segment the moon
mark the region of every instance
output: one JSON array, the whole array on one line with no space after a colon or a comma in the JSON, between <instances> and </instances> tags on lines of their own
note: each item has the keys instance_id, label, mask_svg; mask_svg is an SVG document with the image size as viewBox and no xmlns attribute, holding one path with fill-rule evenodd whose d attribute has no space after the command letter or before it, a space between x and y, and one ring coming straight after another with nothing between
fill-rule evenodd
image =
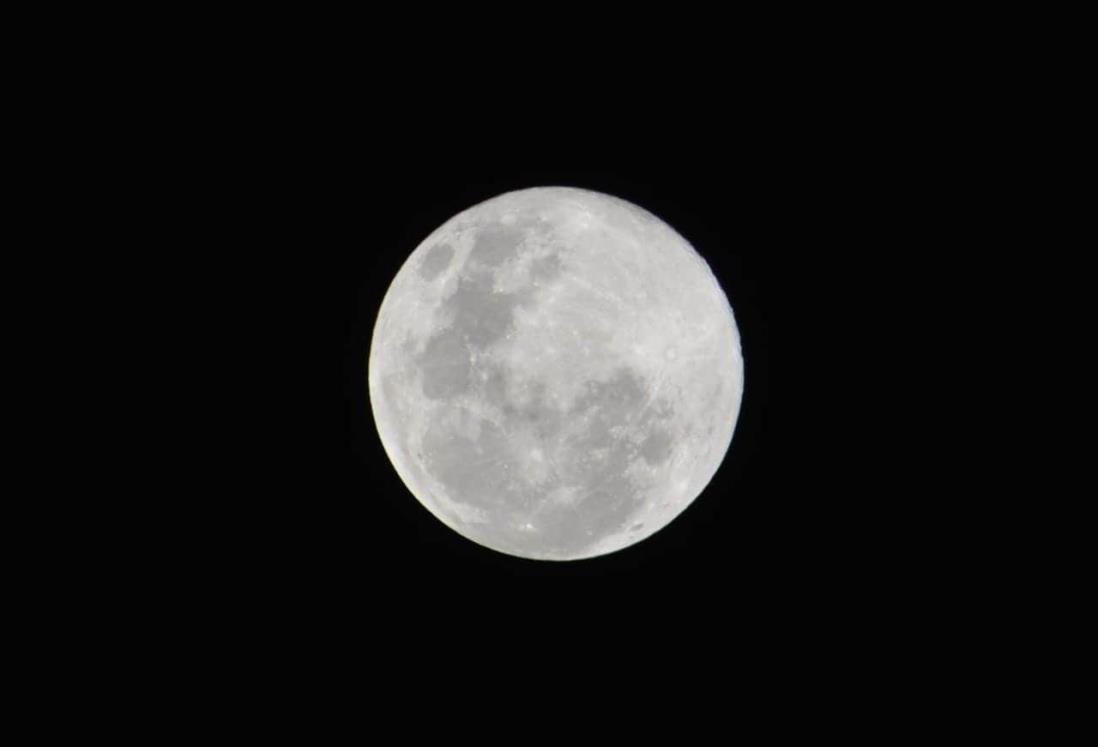
<instances>
[{"instance_id":1,"label":"moon","mask_svg":"<svg viewBox=\"0 0 1098 747\"><path fill-rule=\"evenodd\" d=\"M728 452L744 392L739 332L730 303L706 262L682 236L653 214L621 198L576 188L540 187L501 194L459 213L430 234L408 257L386 292L375 324L368 361L368 385L373 416L386 454L406 487L440 521L469 540L509 555L542 560L577 560L615 552L647 538L677 517L706 487Z\"/></svg>"}]
</instances>

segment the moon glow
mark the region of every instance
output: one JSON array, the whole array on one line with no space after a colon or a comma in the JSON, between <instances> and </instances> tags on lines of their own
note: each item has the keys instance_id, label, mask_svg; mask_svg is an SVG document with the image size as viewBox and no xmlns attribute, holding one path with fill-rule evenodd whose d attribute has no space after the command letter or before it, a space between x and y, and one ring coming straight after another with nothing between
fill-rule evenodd
<instances>
[{"instance_id":1,"label":"moon glow","mask_svg":"<svg viewBox=\"0 0 1098 747\"><path fill-rule=\"evenodd\" d=\"M620 198L579 189L551 187L509 192L472 207L441 225L414 250L395 277L381 305L370 348L368 382L373 415L384 449L405 485L426 509L454 531L477 543L511 555L544 560L570 560L603 555L634 544L666 526L702 492L719 467L731 443L743 392L743 365L738 331L729 301L705 261L684 238L656 216Z\"/></svg>"}]
</instances>

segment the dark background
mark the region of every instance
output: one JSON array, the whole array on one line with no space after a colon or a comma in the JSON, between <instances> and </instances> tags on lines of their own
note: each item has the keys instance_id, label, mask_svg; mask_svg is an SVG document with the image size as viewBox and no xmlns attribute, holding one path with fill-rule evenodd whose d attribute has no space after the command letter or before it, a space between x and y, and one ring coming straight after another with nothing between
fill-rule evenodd
<instances>
[{"instance_id":1,"label":"dark background","mask_svg":"<svg viewBox=\"0 0 1098 747\"><path fill-rule=\"evenodd\" d=\"M744 141L730 120L638 128L616 119L559 129L546 122L514 132L505 127L439 132L429 117L350 150L360 157L347 161L321 144L316 163L303 166L294 193L304 197L285 219L288 225L278 244L301 242L285 255L275 302L282 308L289 338L271 341L294 357L284 363L295 378L281 395L297 412L291 450L270 465L276 474L289 469L288 480L273 480L286 495L277 501L313 569L323 569L321 585L334 578L354 583L506 586L540 580L589 578L618 590L664 584L670 589L755 587L802 553L791 547L790 503L803 500L774 482L804 467L795 462L783 465L772 438L773 269L796 261L788 245L786 177L775 173L770 143ZM384 453L369 411L366 365L373 326L385 290L411 251L435 228L465 208L506 191L541 185L566 185L607 192L639 204L671 224L704 255L731 301L742 336L746 380L743 406L729 455L706 491L673 524L634 547L596 559L559 563L534 562L497 553L463 539L423 509L400 481ZM339 131L338 143L353 141L353 133Z\"/></svg>"},{"instance_id":2,"label":"dark background","mask_svg":"<svg viewBox=\"0 0 1098 747\"><path fill-rule=\"evenodd\" d=\"M630 618L646 620L644 636L701 625L771 632L796 623L807 608L838 606L855 573L860 594L880 580L866 576L863 530L878 505L865 498L848 437L858 429L845 393L870 377L841 341L852 313L862 313L845 290L860 279L866 214L874 187L850 156L849 136L759 93L750 107L704 106L668 87L660 104L595 96L551 106L541 98L436 97L434 91L412 91L379 107L320 88L300 91L294 106L249 116L216 131L216 151L204 150L205 138L188 141L178 157L192 172L219 158L195 204L203 219L190 227L209 276L194 300L199 308L214 294L226 320L204 373L224 393L209 428L221 473L184 508L202 527L195 532L204 572L228 602L249 606L288 605L285 614L324 621L348 635L356 625L421 626L441 615L451 625L498 619L544 631L577 616L598 618L632 636ZM465 540L430 515L403 486L383 451L369 411L366 364L374 321L387 286L418 242L454 214L504 191L544 185L573 186L615 194L655 213L682 234L708 262L731 301L741 335L745 365L744 399L732 446L707 490L671 524L642 543L604 557L576 562L537 562L503 555ZM890 541L878 525L872 542Z\"/></svg>"},{"instance_id":3,"label":"dark background","mask_svg":"<svg viewBox=\"0 0 1098 747\"><path fill-rule=\"evenodd\" d=\"M223 53L197 35L149 66L149 54L115 50L115 71L66 65L64 81L84 81L51 147L74 152L61 188L106 199L78 217L59 216L81 232L76 252L97 266L118 241L134 252L106 268L139 299L94 299L118 308L117 328L137 355L125 368L96 349L75 362L135 390L149 426L136 429L142 449L111 456L108 479L76 494L84 512L69 520L89 549L72 565L91 593L72 620L101 616L116 634L192 660L207 657L215 680L229 663L262 676L309 670L301 685L330 684L361 702L376 687L414 704L448 702L468 675L493 664L496 683L559 679L598 688L603 673L635 673L650 697L734 681L742 692L801 682L813 659L830 658L819 679L843 671L851 643L877 662L873 641L892 635L890 623L918 617L909 600L932 585L904 572L934 563L941 544L919 524L950 526L952 499L942 485L908 489L919 468L940 458L940 439L919 432L899 443L923 392L920 364L947 378L953 362L885 317L889 299L913 289L899 304L917 316L936 305L935 291L917 275L948 275L955 260L944 231L927 232L928 217L966 209L965 188L938 162L936 138L951 139L955 117L919 107L903 68L922 68L927 49L889 68L875 49L787 49L748 24L713 23L714 40L660 28L649 34L594 29L565 13L569 32L534 50L521 34L484 40L450 34L456 46L428 59L421 43L379 44L393 29L383 25L267 35L255 25L227 30ZM541 185L575 186L616 194L660 216L690 241L708 262L731 300L742 338L746 377L743 407L728 456L706 491L668 527L634 547L586 562L542 563L503 556L462 539L431 516L402 486L376 438L367 398L366 362L373 321L390 280L420 240L455 213L505 191ZM134 462L135 494L118 502L98 496ZM373 665L393 661L413 685L397 692ZM668 662L685 663L690 677L651 679ZM919 652L905 630L887 646ZM649 704L636 702L627 715L649 718ZM127 601L123 620L105 588ZM960 99L983 84L975 78L958 89ZM917 371L900 385L895 372Z\"/></svg>"}]
</instances>

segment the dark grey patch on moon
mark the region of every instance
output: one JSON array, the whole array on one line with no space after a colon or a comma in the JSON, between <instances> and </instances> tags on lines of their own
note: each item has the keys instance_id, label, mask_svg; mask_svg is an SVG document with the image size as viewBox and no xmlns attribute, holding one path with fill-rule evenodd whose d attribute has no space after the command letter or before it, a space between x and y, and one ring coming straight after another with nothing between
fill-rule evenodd
<instances>
[{"instance_id":1,"label":"dark grey patch on moon","mask_svg":"<svg viewBox=\"0 0 1098 747\"><path fill-rule=\"evenodd\" d=\"M671 439L667 432L660 430L653 430L640 446L640 454L645 461L650 465L657 465L666 461L671 453Z\"/></svg>"},{"instance_id":2,"label":"dark grey patch on moon","mask_svg":"<svg viewBox=\"0 0 1098 747\"><path fill-rule=\"evenodd\" d=\"M483 508L507 508L514 504L503 464L506 459L508 441L498 427L489 421L481 420L479 437L475 440L447 429L434 428L425 435L423 445L425 462L430 472L444 485L450 500Z\"/></svg>"},{"instance_id":3,"label":"dark grey patch on moon","mask_svg":"<svg viewBox=\"0 0 1098 747\"><path fill-rule=\"evenodd\" d=\"M675 416L675 409L671 403L662 397L655 400L652 404L652 410L658 420L669 420Z\"/></svg>"},{"instance_id":4,"label":"dark grey patch on moon","mask_svg":"<svg viewBox=\"0 0 1098 747\"><path fill-rule=\"evenodd\" d=\"M543 282L553 280L561 275L563 268L560 258L556 253L533 259L530 266L530 276L535 281Z\"/></svg>"},{"instance_id":5,"label":"dark grey patch on moon","mask_svg":"<svg viewBox=\"0 0 1098 747\"><path fill-rule=\"evenodd\" d=\"M532 548L559 557L581 555L602 538L634 523L636 513L644 504L643 492L626 472L636 455L636 448L621 427L650 422L655 414L645 411L647 396L642 376L628 368L620 369L607 381L593 381L569 409L556 408L547 400L544 382L528 381L520 391L504 369L492 365L476 381L479 397L499 407L499 424L483 418L478 438L442 427L432 429L424 438L424 464L454 501L484 509L494 517L490 523L465 525L461 531L488 545L525 553ZM551 474L533 481L526 470L528 455L519 452L513 436L526 432L550 454L560 445ZM453 342L457 333L451 330L424 357L439 361L438 370L445 370L446 354L457 354ZM671 442L653 433L646 444L652 457ZM432 391L456 392L459 386L440 376ZM559 439L572 422L584 424L563 443ZM556 500L562 489L569 499Z\"/></svg>"},{"instance_id":6,"label":"dark grey patch on moon","mask_svg":"<svg viewBox=\"0 0 1098 747\"><path fill-rule=\"evenodd\" d=\"M578 451L576 463L577 483L585 485L607 482L622 476L632 457L632 445L615 429L632 426L644 404L646 398L642 379L630 370L622 368L610 380L590 382L585 393L578 398L572 409L572 417L581 417L587 422L586 428L577 440Z\"/></svg>"},{"instance_id":7,"label":"dark grey patch on moon","mask_svg":"<svg viewBox=\"0 0 1098 747\"><path fill-rule=\"evenodd\" d=\"M454 254L453 248L447 244L437 244L430 249L422 261L419 268L419 274L422 279L429 281L436 279L449 265L453 258Z\"/></svg>"},{"instance_id":8,"label":"dark grey patch on moon","mask_svg":"<svg viewBox=\"0 0 1098 747\"><path fill-rule=\"evenodd\" d=\"M618 477L586 493L576 504L554 507L540 514L537 519L538 544L553 548L554 553L566 555L582 554L593 544L608 534L617 531L629 521L641 505L626 479Z\"/></svg>"},{"instance_id":9,"label":"dark grey patch on moon","mask_svg":"<svg viewBox=\"0 0 1098 747\"><path fill-rule=\"evenodd\" d=\"M574 489L577 494L574 501L560 505L545 504L535 520L539 543L562 555L582 554L591 544L626 525L642 504L642 497L626 471L633 457L632 447L627 438L615 430L620 426L629 426L643 408L646 398L642 377L628 369L621 369L606 381L593 381L567 412L555 411L536 400L516 413L516 417L535 423L544 419L547 433L558 433L567 420L582 419L586 427L568 444L566 457L560 460L555 482L548 486L547 495L558 485Z\"/></svg>"},{"instance_id":10,"label":"dark grey patch on moon","mask_svg":"<svg viewBox=\"0 0 1098 747\"><path fill-rule=\"evenodd\" d=\"M443 309L453 315L453 329L474 349L482 350L503 337L512 325L514 309L522 302L517 294L493 292L492 276L487 273L472 273L461 278L457 290L444 302Z\"/></svg>"},{"instance_id":11,"label":"dark grey patch on moon","mask_svg":"<svg viewBox=\"0 0 1098 747\"><path fill-rule=\"evenodd\" d=\"M469 353L463 344L460 334L451 327L431 337L419 359L422 376L422 387L424 395L432 399L447 399L463 392L468 388L471 368Z\"/></svg>"},{"instance_id":12,"label":"dark grey patch on moon","mask_svg":"<svg viewBox=\"0 0 1098 747\"><path fill-rule=\"evenodd\" d=\"M518 248L524 237L524 231L518 227L497 223L493 223L480 228L475 238L473 247L470 253L469 258L472 262L493 268L502 264L508 259L517 255Z\"/></svg>"},{"instance_id":13,"label":"dark grey patch on moon","mask_svg":"<svg viewBox=\"0 0 1098 747\"><path fill-rule=\"evenodd\" d=\"M546 395L547 388L543 382L536 381L529 384L521 404L508 399L501 408L508 420L516 428L526 429L541 443L548 443L556 440L564 428L566 413L549 404Z\"/></svg>"},{"instance_id":14,"label":"dark grey patch on moon","mask_svg":"<svg viewBox=\"0 0 1098 747\"><path fill-rule=\"evenodd\" d=\"M499 366L489 366L485 372L485 376L482 390L486 399L489 403L500 407L505 410L508 404L507 395L507 390L506 369Z\"/></svg>"},{"instance_id":15,"label":"dark grey patch on moon","mask_svg":"<svg viewBox=\"0 0 1098 747\"><path fill-rule=\"evenodd\" d=\"M643 377L628 368L620 368L606 381L588 381L586 390L577 400L573 407L573 411L580 412L590 409L597 413L601 419L612 425L625 425L631 416L639 413L646 398Z\"/></svg>"}]
</instances>

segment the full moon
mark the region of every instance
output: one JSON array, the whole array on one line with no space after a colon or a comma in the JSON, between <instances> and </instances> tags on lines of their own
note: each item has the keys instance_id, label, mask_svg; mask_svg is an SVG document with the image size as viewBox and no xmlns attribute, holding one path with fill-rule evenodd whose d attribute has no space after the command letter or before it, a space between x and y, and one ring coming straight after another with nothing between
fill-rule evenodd
<instances>
[{"instance_id":1,"label":"full moon","mask_svg":"<svg viewBox=\"0 0 1098 747\"><path fill-rule=\"evenodd\" d=\"M393 280L382 302L370 345L368 381L373 416L386 453L406 487L440 521L469 540L510 555L543 560L576 560L614 552L643 540L670 523L706 488L729 449L744 389L739 333L729 301L706 262L683 237L652 213L614 196L574 188L548 187L505 193L459 213L430 234L411 254Z\"/></svg>"}]
</instances>

